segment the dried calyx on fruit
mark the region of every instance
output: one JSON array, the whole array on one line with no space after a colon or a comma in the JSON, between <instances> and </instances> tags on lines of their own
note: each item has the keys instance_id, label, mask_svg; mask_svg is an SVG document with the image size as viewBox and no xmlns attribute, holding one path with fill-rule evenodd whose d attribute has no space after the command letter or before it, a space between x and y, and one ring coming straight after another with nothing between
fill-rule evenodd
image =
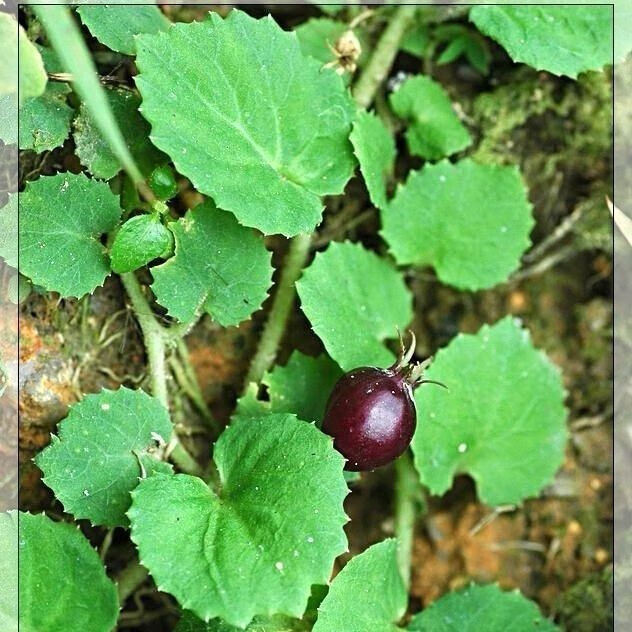
<instances>
[{"instance_id":1,"label":"dried calyx on fruit","mask_svg":"<svg viewBox=\"0 0 632 632\"><path fill-rule=\"evenodd\" d=\"M417 341L411 331L411 344L406 351L403 345L397 362L388 368L360 367L347 373L336 383L328 401L322 426L322 430L334 438L334 446L347 460L345 468L352 471L370 470L389 463L402 454L410 444L416 427L416 408L413 393L415 388L424 383L431 383L446 387L442 383L425 379L423 375L433 358L428 358L420 363L411 363Z\"/></svg>"}]
</instances>

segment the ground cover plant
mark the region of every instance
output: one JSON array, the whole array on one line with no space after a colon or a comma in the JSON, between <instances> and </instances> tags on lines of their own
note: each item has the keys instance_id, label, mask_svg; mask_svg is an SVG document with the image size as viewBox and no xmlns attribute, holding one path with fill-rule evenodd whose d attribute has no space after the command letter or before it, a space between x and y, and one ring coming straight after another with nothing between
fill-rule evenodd
<instances>
[{"instance_id":1,"label":"ground cover plant","mask_svg":"<svg viewBox=\"0 0 632 632\"><path fill-rule=\"evenodd\" d=\"M19 129L4 129L5 143L22 149L19 191L10 191L0 215L4 235L16 225L20 241L1 240L0 254L11 267L22 315L22 508L0 515L0 539L8 561L20 553L19 614L6 590L0 602L2 629L63 630L292 631L607 630L609 596L609 321L610 230L605 198L609 191L611 6L362 7L341 5L225 8L85 5L80 7L36 6L20 12L20 89L1 97L20 113Z\"/></svg>"}]
</instances>

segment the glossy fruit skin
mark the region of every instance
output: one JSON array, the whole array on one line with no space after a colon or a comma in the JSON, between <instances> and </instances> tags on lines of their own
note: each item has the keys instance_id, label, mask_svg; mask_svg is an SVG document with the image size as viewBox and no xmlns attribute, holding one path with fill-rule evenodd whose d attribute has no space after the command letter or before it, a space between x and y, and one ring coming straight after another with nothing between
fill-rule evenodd
<instances>
[{"instance_id":1,"label":"glossy fruit skin","mask_svg":"<svg viewBox=\"0 0 632 632\"><path fill-rule=\"evenodd\" d=\"M151 174L149 180L150 187L158 198L165 201L174 197L178 190L177 183L173 171L170 166L164 165L155 168Z\"/></svg>"},{"instance_id":2,"label":"glossy fruit skin","mask_svg":"<svg viewBox=\"0 0 632 632\"><path fill-rule=\"evenodd\" d=\"M334 438L334 447L348 460L344 469L352 471L364 471L373 469L389 463L402 454L410 444L416 427L416 410L412 386L402 372L393 367L386 369L371 367L359 367L342 376L335 386L328 401L322 426L322 430Z\"/></svg>"}]
</instances>

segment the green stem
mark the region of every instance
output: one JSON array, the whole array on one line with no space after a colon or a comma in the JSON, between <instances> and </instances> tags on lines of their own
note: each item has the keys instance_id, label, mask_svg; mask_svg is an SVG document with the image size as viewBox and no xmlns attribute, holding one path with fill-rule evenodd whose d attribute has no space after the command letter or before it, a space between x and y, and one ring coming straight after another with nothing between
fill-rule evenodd
<instances>
[{"instance_id":1,"label":"green stem","mask_svg":"<svg viewBox=\"0 0 632 632\"><path fill-rule=\"evenodd\" d=\"M295 284L298 279L307 260L309 253L312 234L300 234L292 238L278 285L276 294L256 352L253 358L245 380L244 389L252 382L259 383L265 373L275 360L278 349L295 297Z\"/></svg>"},{"instance_id":2,"label":"green stem","mask_svg":"<svg viewBox=\"0 0 632 632\"><path fill-rule=\"evenodd\" d=\"M120 572L116 578L119 602L121 607L130 595L143 583L148 576L148 571L140 564L139 560L133 560Z\"/></svg>"},{"instance_id":3,"label":"green stem","mask_svg":"<svg viewBox=\"0 0 632 632\"><path fill-rule=\"evenodd\" d=\"M405 586L408 591L410 583L411 565L415 521L419 513L420 486L410 454L406 451L395 463L396 478L395 485L395 531L398 543L397 554L397 564Z\"/></svg>"},{"instance_id":4,"label":"green stem","mask_svg":"<svg viewBox=\"0 0 632 632\"><path fill-rule=\"evenodd\" d=\"M393 17L383 32L374 50L370 59L353 88L353 96L360 107L367 108L371 104L380 85L389 73L402 40L417 10L416 5L401 5L395 12Z\"/></svg>"},{"instance_id":5,"label":"green stem","mask_svg":"<svg viewBox=\"0 0 632 632\"><path fill-rule=\"evenodd\" d=\"M204 478L205 474L205 470L200 465L194 457L188 452L180 442L174 430L168 451L168 458L175 463L181 471L197 477Z\"/></svg>"},{"instance_id":6,"label":"green stem","mask_svg":"<svg viewBox=\"0 0 632 632\"><path fill-rule=\"evenodd\" d=\"M162 326L158 323L152 313L150 305L142 291L141 286L133 272L120 275L121 280L130 299L137 319L142 331L148 358L152 393L168 411L169 410L167 383L167 376L165 362L165 339Z\"/></svg>"},{"instance_id":7,"label":"green stem","mask_svg":"<svg viewBox=\"0 0 632 632\"><path fill-rule=\"evenodd\" d=\"M188 322L176 323L172 324L169 328L164 328L164 334L167 339L168 344L172 344L185 337L192 331L199 319L199 313L196 313L193 319Z\"/></svg>"},{"instance_id":8,"label":"green stem","mask_svg":"<svg viewBox=\"0 0 632 632\"><path fill-rule=\"evenodd\" d=\"M167 382L167 374L165 358L166 353L164 328L158 323L135 275L131 273L121 274L121 280L130 299L137 319L142 330L148 361L152 394L159 400L166 410L169 410ZM194 458L184 449L174 431L167 450L168 455L179 467L182 471L199 476L203 474L203 470Z\"/></svg>"}]
</instances>

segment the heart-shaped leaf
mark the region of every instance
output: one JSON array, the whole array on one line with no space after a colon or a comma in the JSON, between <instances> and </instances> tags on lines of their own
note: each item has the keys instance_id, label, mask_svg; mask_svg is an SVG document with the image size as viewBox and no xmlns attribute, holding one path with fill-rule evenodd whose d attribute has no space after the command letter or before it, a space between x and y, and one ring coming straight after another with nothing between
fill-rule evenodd
<instances>
[{"instance_id":1,"label":"heart-shaped leaf","mask_svg":"<svg viewBox=\"0 0 632 632\"><path fill-rule=\"evenodd\" d=\"M505 632L512 630L523 632L559 632L559 628L547 619L543 617L536 604L523 596L517 590L509 592L503 591L496 585L471 585L463 589L447 594L426 608L412 619L407 629L411 632Z\"/></svg>"},{"instance_id":2,"label":"heart-shaped leaf","mask_svg":"<svg viewBox=\"0 0 632 632\"><path fill-rule=\"evenodd\" d=\"M108 526L128 525L126 513L131 503L130 491L138 484L140 477L156 472L171 473L171 466L156 459L152 454L156 446L168 442L172 432L171 423L166 410L158 401L140 390L130 390L123 387L116 391L103 390L100 394L88 395L72 407L68 415L60 424L58 436L53 435L51 444L36 456L36 462L44 474L43 482L51 488L66 511L78 518L87 518L94 524Z\"/></svg>"},{"instance_id":3,"label":"heart-shaped leaf","mask_svg":"<svg viewBox=\"0 0 632 632\"><path fill-rule=\"evenodd\" d=\"M143 97L142 112L152 124L152 138L155 144L171 156L179 172L189 177L198 190L211 196L219 207L231 211L242 224L258 228L266 234L277 233L288 235L312 231L320 221L323 206L320 195L341 193L353 172L354 160L348 139L355 107L340 77L331 69L322 70L319 62L302 54L295 34L283 31L270 16L259 21L234 9L225 20L212 12L208 20L186 24L175 24L165 33L139 36L137 61L141 72L136 81Z\"/></svg>"},{"instance_id":4,"label":"heart-shaped leaf","mask_svg":"<svg viewBox=\"0 0 632 632\"><path fill-rule=\"evenodd\" d=\"M397 328L403 331L412 318L412 298L402 278L393 266L359 244L346 243L331 243L326 251L318 254L297 284L302 309L310 321L314 330L323 342L330 356L346 371L363 365L386 366L393 361L394 356L383 344L384 339L397 337ZM332 279L336 279L336 285L332 288Z\"/></svg>"},{"instance_id":5,"label":"heart-shaped leaf","mask_svg":"<svg viewBox=\"0 0 632 632\"><path fill-rule=\"evenodd\" d=\"M198 310L207 312L222 326L236 325L248 317L260 307L267 295L272 276L271 255L266 249L262 238L250 229L240 225L230 213L217 209L212 202L208 201L187 212L184 218L168 225L175 238L175 256L163 264L152 268L154 279L152 287L159 303L168 309L169 314L180 321L187 322L193 320Z\"/></svg>"},{"instance_id":6,"label":"heart-shaped leaf","mask_svg":"<svg viewBox=\"0 0 632 632\"><path fill-rule=\"evenodd\" d=\"M443 282L459 288L473 290L491 287L506 280L518 266L521 256L530 244L529 235L534 222L524 184L516 167L477 164L468 159L454 164L444 161L434 165L428 164L420 171L411 173L405 185L399 188L393 200L382 212L382 235L387 242L398 264L432 265Z\"/></svg>"},{"instance_id":7,"label":"heart-shaped leaf","mask_svg":"<svg viewBox=\"0 0 632 632\"><path fill-rule=\"evenodd\" d=\"M584 6L579 10L572 6L474 6L470 12L470 18L476 25L478 29L502 45L514 61L526 63L539 70L545 70L557 75L566 75L575 79L579 73L588 70L599 70L613 60L612 23L612 6Z\"/></svg>"},{"instance_id":8,"label":"heart-shaped leaf","mask_svg":"<svg viewBox=\"0 0 632 632\"><path fill-rule=\"evenodd\" d=\"M19 227L20 249L20 271L35 283L66 297L79 297L91 292L105 280L110 271L109 263L100 237L115 227L121 215L118 199L110 190L106 183L89 179L82 174L60 173L53 176L44 176L27 184L24 192L20 194L20 218Z\"/></svg>"},{"instance_id":9,"label":"heart-shaped leaf","mask_svg":"<svg viewBox=\"0 0 632 632\"><path fill-rule=\"evenodd\" d=\"M406 610L407 594L397 566L396 557L397 542L393 538L372 546L359 555L352 558L333 581L327 595L318 609L318 618L312 632L368 632L399 632L400 628L396 624Z\"/></svg>"},{"instance_id":10,"label":"heart-shaped leaf","mask_svg":"<svg viewBox=\"0 0 632 632\"><path fill-rule=\"evenodd\" d=\"M27 632L67 632L71 630L89 630L93 632L112 632L120 611L115 584L106 576L102 561L99 556L76 526L66 523L54 522L43 514L35 515L11 512L11 520L18 521L19 533L19 610L20 630Z\"/></svg>"},{"instance_id":11,"label":"heart-shaped leaf","mask_svg":"<svg viewBox=\"0 0 632 632\"><path fill-rule=\"evenodd\" d=\"M448 387L448 391L429 385L418 388L416 392L418 423L412 446L421 480L435 494L443 494L450 486L454 475L460 472L468 473L476 480L479 498L489 505L514 504L535 495L551 480L563 460L567 434L565 425L564 392L559 371L542 352L534 348L527 332L514 319L508 317L491 326L484 325L476 335L459 334L446 348L439 351L427 374L428 378L440 381Z\"/></svg>"},{"instance_id":12,"label":"heart-shaped leaf","mask_svg":"<svg viewBox=\"0 0 632 632\"><path fill-rule=\"evenodd\" d=\"M186 475L168 476L157 474L146 479L132 492L133 502L128 514L132 525L132 538L138 547L142 564L148 568L160 589L173 594L183 607L205 620L218 616L231 625L245 627L254 616L281 612L299 618L305 610L312 584L328 582L334 559L347 548L343 528L346 518L342 505L347 489L343 475L343 459L333 448L331 440L314 426L289 415L272 415L236 420L223 433L215 446L214 457L221 481L216 494L201 479Z\"/></svg>"}]
</instances>

